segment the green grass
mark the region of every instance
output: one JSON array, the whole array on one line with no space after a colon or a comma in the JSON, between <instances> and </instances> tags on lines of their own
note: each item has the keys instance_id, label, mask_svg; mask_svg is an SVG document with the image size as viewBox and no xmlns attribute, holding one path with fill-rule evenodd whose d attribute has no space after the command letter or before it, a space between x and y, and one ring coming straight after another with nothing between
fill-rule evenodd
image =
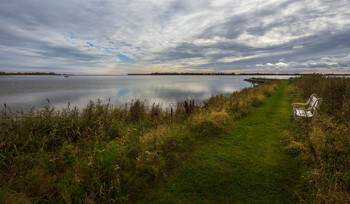
<instances>
[{"instance_id":1,"label":"green grass","mask_svg":"<svg viewBox=\"0 0 350 204\"><path fill-rule=\"evenodd\" d=\"M275 92L279 81L266 83L229 94L223 94L212 96L203 104L197 104L192 101L179 102L176 107L162 110L159 105L146 106L144 102L134 101L123 106L115 107L109 104L92 103L83 110L69 107L61 111L49 106L37 111L19 112L12 113L5 105L5 111L0 114L0 203L126 203L136 201L144 197L150 188L159 184L192 156L194 151L205 144L216 141L229 131L234 121L249 114Z\"/></svg>"},{"instance_id":2,"label":"green grass","mask_svg":"<svg viewBox=\"0 0 350 204\"><path fill-rule=\"evenodd\" d=\"M132 202L149 203L288 203L296 202L309 203L350 203L349 144L350 82L348 78L327 78L316 75L309 75L287 81L273 81L232 93L212 96L203 104L196 104L192 101L179 102L176 107L162 110L159 105L146 106L144 102L134 101L123 106L115 107L109 104L93 103L82 110L69 107L61 111L49 106L37 111L19 112L14 113L4 104L6 110L0 114L0 203L128 203ZM306 121L291 118L291 102L304 101L311 93L315 93L324 100L321 104L319 112L321 117Z\"/></svg>"},{"instance_id":3,"label":"green grass","mask_svg":"<svg viewBox=\"0 0 350 204\"><path fill-rule=\"evenodd\" d=\"M162 185L157 189L151 190L149 196L140 202L167 203L258 203L288 203L292 202L294 188L297 184L300 173L296 161L290 156L283 151L283 145L281 142L282 131L287 127L291 111L290 103L288 99L287 82L283 81L274 95L268 98L265 103L257 108L246 117L237 121L224 136L200 147L182 167Z\"/></svg>"}]
</instances>

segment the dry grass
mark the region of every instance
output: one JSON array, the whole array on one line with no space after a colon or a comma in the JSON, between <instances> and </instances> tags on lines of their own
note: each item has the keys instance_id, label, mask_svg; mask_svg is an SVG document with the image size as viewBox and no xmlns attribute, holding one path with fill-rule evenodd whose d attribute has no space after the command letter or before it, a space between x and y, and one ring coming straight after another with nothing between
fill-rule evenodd
<instances>
[{"instance_id":1,"label":"dry grass","mask_svg":"<svg viewBox=\"0 0 350 204\"><path fill-rule=\"evenodd\" d=\"M179 102L176 107L163 110L156 104L149 107L140 101L134 101L124 106L114 107L110 104L92 103L82 111L68 106L64 111L58 111L53 107L47 107L38 111L11 113L7 110L0 115L0 199L2 203L19 203L33 202L66 203L129 202L146 192L149 186L166 177L170 172L184 161L198 141L220 136L232 123L234 117L240 117L248 113L250 109L262 103L267 95L271 95L277 85L273 84L265 84L259 86L230 94L213 96L204 104L197 104L192 101Z\"/></svg>"},{"instance_id":2,"label":"dry grass","mask_svg":"<svg viewBox=\"0 0 350 204\"><path fill-rule=\"evenodd\" d=\"M317 75L311 75L292 80L294 96L297 98L309 96L312 93L316 93L325 100L321 106L319 112L319 117L311 120L296 118L292 118L290 129L286 133L289 143L287 150L298 155L304 165L304 182L299 191L300 201L307 203L313 202L320 203L350 203L350 135L348 114L350 113L349 102L350 78L338 78L332 77L328 78Z\"/></svg>"}]
</instances>

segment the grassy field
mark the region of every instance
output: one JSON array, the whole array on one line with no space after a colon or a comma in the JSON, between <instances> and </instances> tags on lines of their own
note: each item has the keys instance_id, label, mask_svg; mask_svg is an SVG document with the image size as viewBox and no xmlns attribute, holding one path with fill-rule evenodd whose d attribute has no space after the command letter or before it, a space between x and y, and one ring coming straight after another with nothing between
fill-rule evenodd
<instances>
[{"instance_id":1,"label":"grassy field","mask_svg":"<svg viewBox=\"0 0 350 204\"><path fill-rule=\"evenodd\" d=\"M152 202L155 203L233 203L237 202L242 203L291 203L295 201L293 195L296 189L300 176L300 172L296 161L283 150L283 145L281 142L283 130L287 127L291 112L290 103L289 104L286 82L285 80L273 96L267 99L265 103L257 108L246 117L235 122L228 132L221 137L203 146L195 152L182 168L181 168L164 184L157 189L151 191L150 196L139 202L144 203Z\"/></svg>"}]
</instances>

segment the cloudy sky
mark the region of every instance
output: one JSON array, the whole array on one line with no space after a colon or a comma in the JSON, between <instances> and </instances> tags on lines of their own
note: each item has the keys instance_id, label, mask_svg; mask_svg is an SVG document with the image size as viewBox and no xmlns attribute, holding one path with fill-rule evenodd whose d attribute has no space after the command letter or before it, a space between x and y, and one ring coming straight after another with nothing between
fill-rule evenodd
<instances>
[{"instance_id":1,"label":"cloudy sky","mask_svg":"<svg viewBox=\"0 0 350 204\"><path fill-rule=\"evenodd\" d=\"M12 72L51 71L58 73L114 74L163 72L274 72L284 73L305 72L319 72L350 73L350 0L192 0L1 0L0 13L0 71Z\"/></svg>"}]
</instances>

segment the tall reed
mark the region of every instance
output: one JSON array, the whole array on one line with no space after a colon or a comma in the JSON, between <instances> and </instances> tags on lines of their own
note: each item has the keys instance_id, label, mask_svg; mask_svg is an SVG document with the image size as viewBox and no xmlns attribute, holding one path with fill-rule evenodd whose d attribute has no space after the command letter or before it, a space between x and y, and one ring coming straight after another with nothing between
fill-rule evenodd
<instances>
[{"instance_id":1,"label":"tall reed","mask_svg":"<svg viewBox=\"0 0 350 204\"><path fill-rule=\"evenodd\" d=\"M27 112L11 112L7 110L0 115L0 202L5 203L25 203L29 202L54 203L132 202L135 198L147 193L148 188L166 177L170 172L184 161L200 140L209 140L219 136L232 124L234 117L241 117L247 114L251 108L263 102L266 97L274 92L277 84L266 84L229 94L213 96L203 104L198 104L193 101L187 100L165 110L156 104L148 106L142 101L136 100L122 106L113 106L109 104L102 104L101 101L92 102L82 110L68 106L62 110L49 106L37 111L31 110Z\"/></svg>"}]
</instances>

